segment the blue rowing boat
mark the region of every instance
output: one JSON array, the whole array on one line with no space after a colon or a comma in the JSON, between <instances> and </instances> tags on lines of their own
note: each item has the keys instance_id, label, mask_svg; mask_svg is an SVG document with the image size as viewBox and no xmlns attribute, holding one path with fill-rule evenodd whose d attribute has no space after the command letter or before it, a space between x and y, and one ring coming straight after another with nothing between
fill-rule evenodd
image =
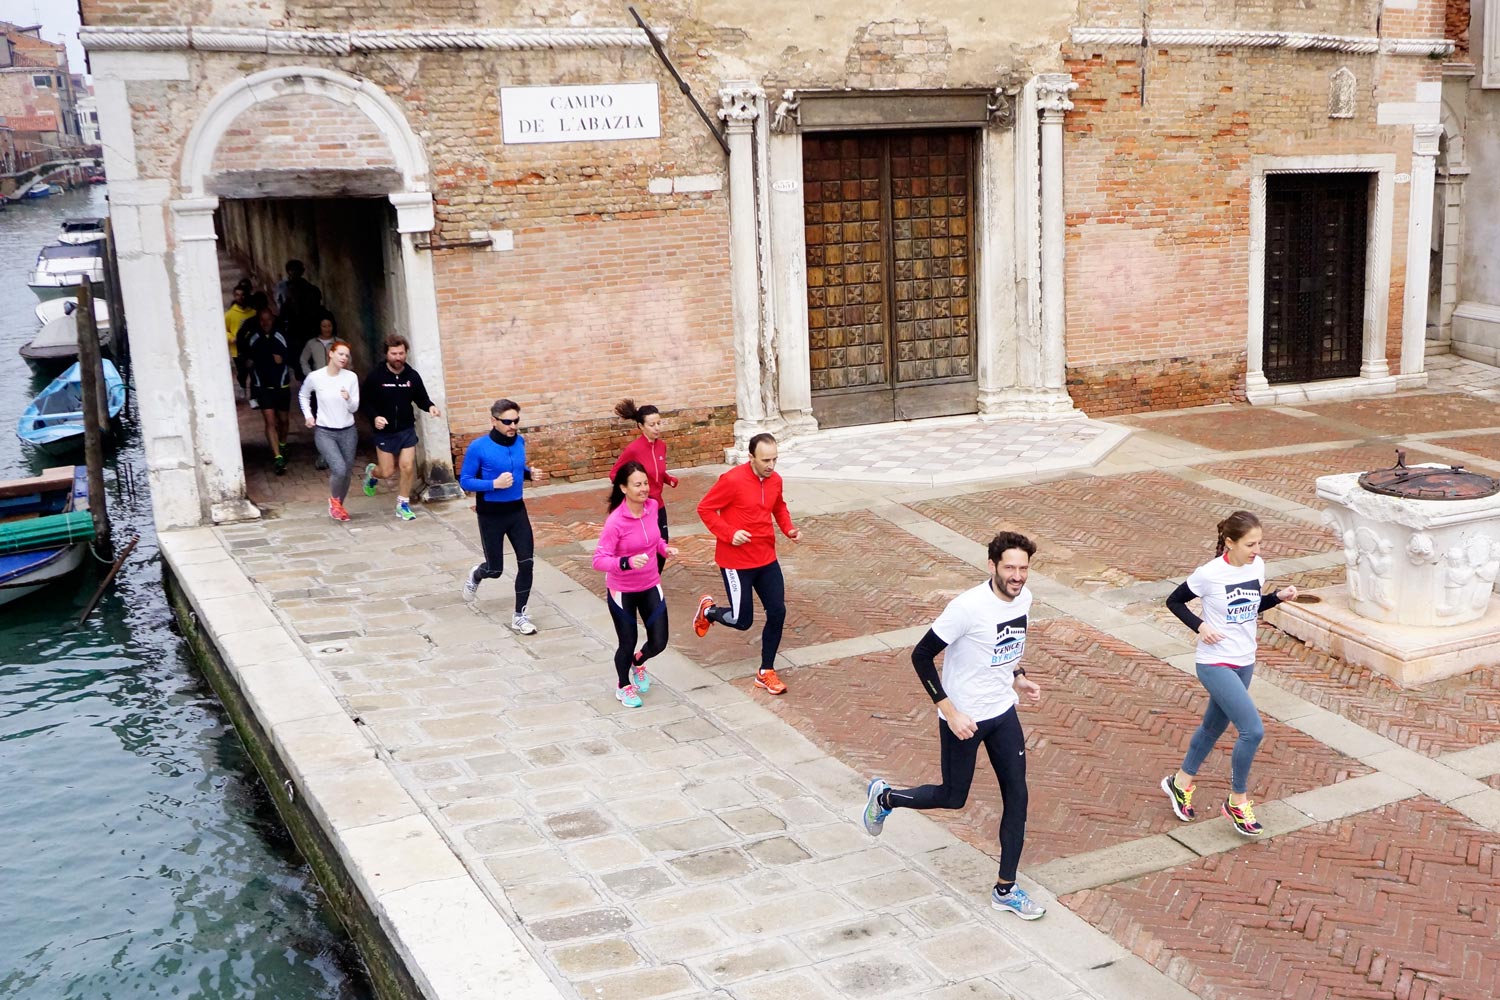
<instances>
[{"instance_id":1,"label":"blue rowing boat","mask_svg":"<svg viewBox=\"0 0 1500 1000\"><path fill-rule=\"evenodd\" d=\"M46 387L24 411L18 422L17 433L22 440L53 454L62 454L83 445L84 427L79 363L74 363ZM106 391L108 416L111 422L118 417L127 399L125 386L114 364L105 358L102 362ZM108 432L108 426L101 429Z\"/></svg>"}]
</instances>

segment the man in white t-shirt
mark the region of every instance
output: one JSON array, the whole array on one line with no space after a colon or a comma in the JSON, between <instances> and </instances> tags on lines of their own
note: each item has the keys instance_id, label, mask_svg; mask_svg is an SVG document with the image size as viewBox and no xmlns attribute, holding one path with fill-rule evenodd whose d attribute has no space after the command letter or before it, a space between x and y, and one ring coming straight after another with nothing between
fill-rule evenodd
<instances>
[{"instance_id":1,"label":"man in white t-shirt","mask_svg":"<svg viewBox=\"0 0 1500 1000\"><path fill-rule=\"evenodd\" d=\"M897 791L880 777L870 780L863 820L869 834L879 836L886 818L894 808L959 809L966 803L980 746L984 746L999 782L1003 808L999 837L1001 849L998 878L991 895L992 907L1032 921L1046 912L1015 883L1023 845L1027 808L1025 741L1017 710L1020 693L1034 704L1040 701L1041 689L1021 667L1032 595L1025 585L1035 544L1016 532L1000 532L988 545L989 580L954 597L911 654L918 677L938 708L942 783ZM944 654L941 680L934 659L939 653Z\"/></svg>"}]
</instances>

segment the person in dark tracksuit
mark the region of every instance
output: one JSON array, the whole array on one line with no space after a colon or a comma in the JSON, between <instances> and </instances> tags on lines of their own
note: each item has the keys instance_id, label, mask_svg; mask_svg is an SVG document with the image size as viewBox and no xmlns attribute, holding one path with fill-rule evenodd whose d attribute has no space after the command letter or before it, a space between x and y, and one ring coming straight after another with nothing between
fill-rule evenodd
<instances>
[{"instance_id":1,"label":"person in dark tracksuit","mask_svg":"<svg viewBox=\"0 0 1500 1000\"><path fill-rule=\"evenodd\" d=\"M536 634L537 629L526 614L533 576L534 541L532 529L522 495L523 481L544 482L547 474L526 464L526 440L519 433L519 404L502 398L491 405L492 430L467 445L458 478L463 490L476 494L476 511L485 560L472 568L464 585L464 600L474 601L481 581L503 576L503 542L509 539L517 561L515 586L516 600L511 629L522 635Z\"/></svg>"}]
</instances>

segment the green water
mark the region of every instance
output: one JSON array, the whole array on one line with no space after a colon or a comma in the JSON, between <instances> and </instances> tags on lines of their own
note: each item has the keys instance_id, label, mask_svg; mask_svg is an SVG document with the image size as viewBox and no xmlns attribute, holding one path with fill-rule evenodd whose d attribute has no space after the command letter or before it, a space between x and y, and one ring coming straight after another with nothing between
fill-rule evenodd
<instances>
[{"instance_id":1,"label":"green water","mask_svg":"<svg viewBox=\"0 0 1500 1000\"><path fill-rule=\"evenodd\" d=\"M334 921L309 870L293 851L243 749L173 626L165 600L132 401L106 475L116 539L142 535L136 554L84 628L72 625L103 573L94 565L24 600L0 606L0 804L0 997L105 1000L152 997L352 1000L371 996L356 956ZM0 479L71 461L33 454L14 437L15 420L46 377L35 377L15 351L37 328L25 276L40 246L53 239L62 215L102 214L104 190L96 187L0 211Z\"/></svg>"}]
</instances>

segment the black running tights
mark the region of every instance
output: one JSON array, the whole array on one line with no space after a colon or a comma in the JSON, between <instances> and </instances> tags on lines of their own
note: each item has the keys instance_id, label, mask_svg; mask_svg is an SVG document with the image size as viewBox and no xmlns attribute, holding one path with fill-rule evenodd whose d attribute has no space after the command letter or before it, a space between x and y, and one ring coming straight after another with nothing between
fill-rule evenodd
<instances>
[{"instance_id":1,"label":"black running tights","mask_svg":"<svg viewBox=\"0 0 1500 1000\"><path fill-rule=\"evenodd\" d=\"M998 879L1001 883L1014 883L1023 847L1028 801L1024 734L1016 710L1013 706L1000 716L978 722L976 735L961 741L943 720L939 722L942 783L888 792L888 801L891 808L934 809L959 809L965 805L973 778L979 748L982 742L998 779L1003 809L999 830L1000 856Z\"/></svg>"},{"instance_id":2,"label":"black running tights","mask_svg":"<svg viewBox=\"0 0 1500 1000\"><path fill-rule=\"evenodd\" d=\"M498 579L503 575L504 556L503 543L508 537L517 559L515 586L516 595L515 612L520 615L526 611L533 579L534 539L531 523L523 502L518 502L515 508L499 512L483 511L478 512L478 524L485 561L479 573L480 579Z\"/></svg>"},{"instance_id":3,"label":"black running tights","mask_svg":"<svg viewBox=\"0 0 1500 1000\"><path fill-rule=\"evenodd\" d=\"M668 614L660 584L648 590L636 592L607 591L607 601L618 640L614 661L617 674L617 686L623 688L630 683L630 669L633 663L638 639L637 615L644 624L647 638L640 652L643 663L661 653L668 644Z\"/></svg>"}]
</instances>

